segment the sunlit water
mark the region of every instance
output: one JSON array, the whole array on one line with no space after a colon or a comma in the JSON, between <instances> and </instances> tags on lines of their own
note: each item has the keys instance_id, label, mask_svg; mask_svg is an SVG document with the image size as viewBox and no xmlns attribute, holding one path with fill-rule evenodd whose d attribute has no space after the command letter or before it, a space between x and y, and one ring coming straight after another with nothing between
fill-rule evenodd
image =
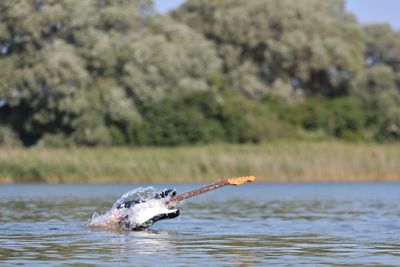
<instances>
[{"instance_id":1,"label":"sunlit water","mask_svg":"<svg viewBox=\"0 0 400 267\"><path fill-rule=\"evenodd\" d=\"M29 266L41 265L106 266L200 266L267 266L272 264L289 265L372 265L400 265L400 184L294 184L284 185L262 184L248 184L238 187L226 187L186 201L179 206L181 214L177 219L159 221L145 232L112 231L87 227L93 212L106 212L121 195L140 185L0 185L0 266L25 264ZM196 188L200 185L172 185L179 193ZM160 190L170 186L166 185L152 185Z\"/></svg>"}]
</instances>

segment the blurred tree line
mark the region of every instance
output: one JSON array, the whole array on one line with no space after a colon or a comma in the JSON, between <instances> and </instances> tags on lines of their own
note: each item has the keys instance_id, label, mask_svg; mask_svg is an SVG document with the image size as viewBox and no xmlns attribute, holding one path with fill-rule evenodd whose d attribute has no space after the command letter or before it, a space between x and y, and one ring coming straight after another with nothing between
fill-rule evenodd
<instances>
[{"instance_id":1,"label":"blurred tree line","mask_svg":"<svg viewBox=\"0 0 400 267\"><path fill-rule=\"evenodd\" d=\"M17 0L0 2L0 144L57 146L80 145L173 145L217 142L254 143L280 138L342 138L348 140L400 141L400 33L392 30L388 24L361 26L352 15L346 12L344 0L251 0L226 0L222 1L200 0L187 0L181 7L166 15L157 14L150 0Z\"/></svg>"}]
</instances>

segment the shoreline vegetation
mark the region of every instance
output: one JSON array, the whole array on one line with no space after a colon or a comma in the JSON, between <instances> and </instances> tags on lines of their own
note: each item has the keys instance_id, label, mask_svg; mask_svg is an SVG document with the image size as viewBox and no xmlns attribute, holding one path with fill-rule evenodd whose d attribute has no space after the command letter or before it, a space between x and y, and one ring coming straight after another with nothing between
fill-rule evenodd
<instances>
[{"instance_id":1,"label":"shoreline vegetation","mask_svg":"<svg viewBox=\"0 0 400 267\"><path fill-rule=\"evenodd\" d=\"M198 146L156 148L156 147L129 148L125 147L81 148L60 148L56 149L44 148L8 148L4 147L0 149L0 183L140 183L199 182L214 181L219 178L252 175L256 176L258 182L357 182L380 181L400 181L400 144L351 143L336 141L310 142L291 142L287 141L253 145L229 145L225 144Z\"/></svg>"},{"instance_id":2,"label":"shoreline vegetation","mask_svg":"<svg viewBox=\"0 0 400 267\"><path fill-rule=\"evenodd\" d=\"M354 142L400 142L400 33L386 24L360 24L354 16L346 11L345 0L310 0L304 1L276 0L231 0L219 1L189 0L167 14L158 14L150 0L111 1L107 0L68 1L32 0L28 1L0 1L0 146L48 147L179 146L221 143L232 143L236 144L274 142L278 140L340 140ZM125 172L111 171L110 175L135 175L146 177L161 174L149 171L139 172L130 170ZM208 164L204 173L194 170L195 177L224 173L225 169L209 170ZM302 176L301 166L297 172L276 166L289 176ZM90 157L103 149L80 151ZM39 178L52 172L50 165L49 170L36 171ZM82 176L92 178L92 166ZM67 168L76 168L74 164L68 163ZM181 153L179 149L170 152Z\"/></svg>"}]
</instances>

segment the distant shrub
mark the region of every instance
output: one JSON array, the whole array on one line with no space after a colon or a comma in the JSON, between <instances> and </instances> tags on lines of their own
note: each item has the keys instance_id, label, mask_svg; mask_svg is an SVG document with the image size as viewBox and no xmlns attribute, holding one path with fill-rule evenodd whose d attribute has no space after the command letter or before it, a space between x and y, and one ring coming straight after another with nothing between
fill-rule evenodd
<instances>
[{"instance_id":1,"label":"distant shrub","mask_svg":"<svg viewBox=\"0 0 400 267\"><path fill-rule=\"evenodd\" d=\"M266 109L265 106L258 102L247 98L233 91L226 91L222 93L209 92L198 92L185 95L175 99L165 99L159 102L155 102L151 103L147 102L141 106L141 111L143 119L142 123L137 123L131 124L128 130L128 139L130 143L142 145L172 145L201 144L215 142L250 143L257 143L267 140L290 136L294 136L294 127L287 123L278 120L277 116Z\"/></svg>"},{"instance_id":2,"label":"distant shrub","mask_svg":"<svg viewBox=\"0 0 400 267\"><path fill-rule=\"evenodd\" d=\"M64 147L72 145L72 143L70 139L66 139L68 138L63 133L51 134L48 133L41 137L36 145L38 146L47 147Z\"/></svg>"},{"instance_id":3,"label":"distant shrub","mask_svg":"<svg viewBox=\"0 0 400 267\"><path fill-rule=\"evenodd\" d=\"M126 134L118 127L116 125L112 125L109 127L109 131L112 144L117 146L126 144L127 142Z\"/></svg>"},{"instance_id":4,"label":"distant shrub","mask_svg":"<svg viewBox=\"0 0 400 267\"><path fill-rule=\"evenodd\" d=\"M105 146L112 144L112 138L109 130L105 124L102 117L97 114L88 114L78 119L76 123L76 128L70 137L75 144L86 146L96 146L100 145Z\"/></svg>"},{"instance_id":5,"label":"distant shrub","mask_svg":"<svg viewBox=\"0 0 400 267\"><path fill-rule=\"evenodd\" d=\"M21 146L22 144L22 143L14 131L8 127L4 126L0 126L0 146Z\"/></svg>"},{"instance_id":6,"label":"distant shrub","mask_svg":"<svg viewBox=\"0 0 400 267\"><path fill-rule=\"evenodd\" d=\"M363 133L365 122L365 117L363 108L359 101L355 99L349 98L340 98L332 100L328 104L328 119L326 127L329 134L336 137L354 141L358 139L363 139Z\"/></svg>"},{"instance_id":7,"label":"distant shrub","mask_svg":"<svg viewBox=\"0 0 400 267\"><path fill-rule=\"evenodd\" d=\"M287 104L273 97L269 97L264 100L264 102L270 109L278 114L279 118L292 124L300 127L308 131L317 132L322 132L328 136L350 140L354 141L360 139L364 139L366 134L364 134L366 119L366 114L364 108L360 102L353 98L338 98L331 100L323 98L310 98L304 101L292 104Z\"/></svg>"},{"instance_id":8,"label":"distant shrub","mask_svg":"<svg viewBox=\"0 0 400 267\"><path fill-rule=\"evenodd\" d=\"M237 93L230 91L224 91L224 104L222 110L220 121L225 131L225 139L230 142L237 143L257 143L270 140L282 138L294 138L297 134L297 129L286 122L279 119L277 115L269 110L265 105L258 101L249 99Z\"/></svg>"},{"instance_id":9,"label":"distant shrub","mask_svg":"<svg viewBox=\"0 0 400 267\"><path fill-rule=\"evenodd\" d=\"M131 126L131 132L134 142L145 145L171 145L194 144L207 143L221 139L223 131L217 120L218 110L218 105L215 99L207 93L194 93L193 95L187 96L177 99L165 99L159 102L142 104L142 115L145 121L141 124L135 124Z\"/></svg>"}]
</instances>

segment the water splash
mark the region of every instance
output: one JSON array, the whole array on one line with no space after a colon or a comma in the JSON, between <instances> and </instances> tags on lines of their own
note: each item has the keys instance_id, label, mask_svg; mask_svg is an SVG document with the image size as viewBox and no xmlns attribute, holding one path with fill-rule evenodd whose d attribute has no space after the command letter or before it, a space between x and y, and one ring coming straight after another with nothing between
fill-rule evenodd
<instances>
[{"instance_id":1,"label":"water splash","mask_svg":"<svg viewBox=\"0 0 400 267\"><path fill-rule=\"evenodd\" d=\"M152 187L140 187L136 189L135 189L124 194L114 203L112 207L116 208L122 204L125 203L133 201L136 202L143 202L156 198L157 194L157 191Z\"/></svg>"},{"instance_id":2,"label":"water splash","mask_svg":"<svg viewBox=\"0 0 400 267\"><path fill-rule=\"evenodd\" d=\"M176 212L177 210L168 206L167 203L172 195L170 193L160 198L160 193L152 187L141 188L141 187L126 193L114 203L111 209L104 214L94 213L89 224L90 227L101 228L116 230L120 229L125 230L129 230L138 227L146 228L153 223L148 221L160 214L167 214ZM132 205L127 205L127 203L135 203ZM161 192L167 192L165 190Z\"/></svg>"}]
</instances>

